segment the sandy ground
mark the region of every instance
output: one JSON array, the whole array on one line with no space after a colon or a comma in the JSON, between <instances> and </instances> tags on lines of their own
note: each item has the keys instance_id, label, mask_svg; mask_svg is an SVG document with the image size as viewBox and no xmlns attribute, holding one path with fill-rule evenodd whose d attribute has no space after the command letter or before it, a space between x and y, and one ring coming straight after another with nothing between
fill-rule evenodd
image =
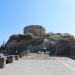
<instances>
[{"instance_id":1,"label":"sandy ground","mask_svg":"<svg viewBox=\"0 0 75 75\"><path fill-rule=\"evenodd\" d=\"M27 57L25 57L19 60L14 62L15 63L4 65L6 66L2 69L0 69L0 75L75 75L74 67L72 66L70 65L73 64L71 65L75 64L75 61L70 60L72 59L65 58L51 57L47 56L49 55L40 54L42 55L38 54L29 54L29 56ZM67 65L65 65L63 64L65 63L68 62ZM60 61L64 61L64 63L63 62ZM68 67L69 64L70 67Z\"/></svg>"}]
</instances>

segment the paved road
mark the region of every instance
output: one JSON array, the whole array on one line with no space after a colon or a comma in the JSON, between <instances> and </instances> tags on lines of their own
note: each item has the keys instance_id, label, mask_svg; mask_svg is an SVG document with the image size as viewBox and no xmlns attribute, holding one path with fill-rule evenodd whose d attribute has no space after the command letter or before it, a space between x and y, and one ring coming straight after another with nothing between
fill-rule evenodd
<instances>
[{"instance_id":1,"label":"paved road","mask_svg":"<svg viewBox=\"0 0 75 75\"><path fill-rule=\"evenodd\" d=\"M25 57L21 59L20 60L15 62L11 64L6 65L4 69L0 69L0 75L75 75L75 61L71 59L64 57L48 57L48 55L40 54L42 55L38 54L40 55L36 54L32 55L34 54L30 54L29 57ZM35 60L36 56L38 58L36 59L41 59L39 60ZM46 60L44 60L44 57L45 57ZM41 60L42 58L43 60ZM26 60L27 59L29 60Z\"/></svg>"},{"instance_id":2,"label":"paved road","mask_svg":"<svg viewBox=\"0 0 75 75\"><path fill-rule=\"evenodd\" d=\"M49 55L47 54L39 54L35 53L31 53L28 55L29 56L22 59L26 60L24 59L29 60L48 60Z\"/></svg>"}]
</instances>

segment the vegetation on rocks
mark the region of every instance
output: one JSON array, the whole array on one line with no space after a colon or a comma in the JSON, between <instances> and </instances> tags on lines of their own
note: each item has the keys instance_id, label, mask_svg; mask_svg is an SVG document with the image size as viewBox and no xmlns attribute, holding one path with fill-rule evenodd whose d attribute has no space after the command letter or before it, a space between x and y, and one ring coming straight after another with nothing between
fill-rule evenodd
<instances>
[{"instance_id":1,"label":"vegetation on rocks","mask_svg":"<svg viewBox=\"0 0 75 75\"><path fill-rule=\"evenodd\" d=\"M66 40L74 40L75 39L74 35L72 35L68 33L60 34L62 33L49 33L45 35L47 36L45 37L49 38L53 38Z\"/></svg>"}]
</instances>

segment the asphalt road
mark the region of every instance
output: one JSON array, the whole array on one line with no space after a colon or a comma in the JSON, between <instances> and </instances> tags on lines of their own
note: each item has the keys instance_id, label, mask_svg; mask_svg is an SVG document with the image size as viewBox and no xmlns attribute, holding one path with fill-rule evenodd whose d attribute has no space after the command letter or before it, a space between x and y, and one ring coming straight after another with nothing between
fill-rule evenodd
<instances>
[{"instance_id":1,"label":"asphalt road","mask_svg":"<svg viewBox=\"0 0 75 75\"><path fill-rule=\"evenodd\" d=\"M0 69L0 75L75 75L75 60L69 59L71 58L63 57L49 57L48 55L40 54L29 54L29 56L23 58L18 61L15 61L14 63L6 65L4 69Z\"/></svg>"}]
</instances>

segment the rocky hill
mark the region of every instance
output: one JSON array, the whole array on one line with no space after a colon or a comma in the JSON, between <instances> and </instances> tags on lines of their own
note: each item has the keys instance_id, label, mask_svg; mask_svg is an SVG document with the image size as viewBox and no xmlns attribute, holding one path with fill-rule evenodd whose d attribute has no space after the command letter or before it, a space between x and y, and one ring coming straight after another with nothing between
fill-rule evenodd
<instances>
[{"instance_id":1,"label":"rocky hill","mask_svg":"<svg viewBox=\"0 0 75 75\"><path fill-rule=\"evenodd\" d=\"M59 42L57 41L61 39L66 40L74 40L75 39L74 36L68 33L60 34L62 33L47 33L45 32L45 28L39 25L29 25L31 26L24 27L24 32L23 30L24 34L19 34L11 35L8 40L6 44L5 45L5 50L6 50L11 54L15 54L17 51L19 53L25 51L23 50L28 50L28 49L32 51L30 52L38 52L39 50L43 50L44 47L48 48L46 49L48 50L52 49L52 53L54 49L54 46L53 46L55 42ZM47 41L44 40L47 39Z\"/></svg>"}]
</instances>

